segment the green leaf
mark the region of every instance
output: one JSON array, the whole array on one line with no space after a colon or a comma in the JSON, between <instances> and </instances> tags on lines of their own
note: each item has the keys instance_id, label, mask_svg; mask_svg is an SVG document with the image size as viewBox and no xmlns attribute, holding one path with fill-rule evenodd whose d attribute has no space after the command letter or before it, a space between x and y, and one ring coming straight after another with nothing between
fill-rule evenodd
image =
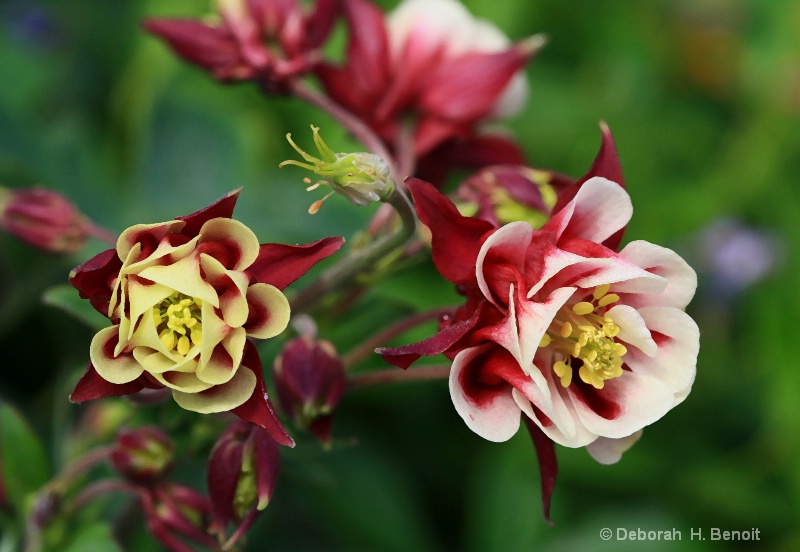
<instances>
[{"instance_id":1,"label":"green leaf","mask_svg":"<svg viewBox=\"0 0 800 552\"><path fill-rule=\"evenodd\" d=\"M111 528L107 524L101 523L97 523L81 529L69 545L63 552L122 552L122 549L112 536Z\"/></svg>"},{"instance_id":2,"label":"green leaf","mask_svg":"<svg viewBox=\"0 0 800 552\"><path fill-rule=\"evenodd\" d=\"M4 402L0 402L0 463L2 467L2 476L8 497L18 512L24 511L26 495L35 491L45 484L48 479L49 471L44 450L40 440L15 408Z\"/></svg>"},{"instance_id":3,"label":"green leaf","mask_svg":"<svg viewBox=\"0 0 800 552\"><path fill-rule=\"evenodd\" d=\"M89 301L80 298L78 291L68 284L64 284L48 288L42 295L42 300L45 304L61 309L97 330L101 329L109 325L109 321L92 307Z\"/></svg>"}]
</instances>

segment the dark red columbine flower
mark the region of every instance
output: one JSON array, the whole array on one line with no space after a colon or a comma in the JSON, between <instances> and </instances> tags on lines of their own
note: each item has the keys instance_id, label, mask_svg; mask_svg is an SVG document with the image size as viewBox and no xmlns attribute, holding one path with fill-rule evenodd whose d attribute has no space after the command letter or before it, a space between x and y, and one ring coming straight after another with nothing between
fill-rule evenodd
<instances>
[{"instance_id":1,"label":"dark red columbine flower","mask_svg":"<svg viewBox=\"0 0 800 552\"><path fill-rule=\"evenodd\" d=\"M224 82L243 81L256 81L270 92L283 92L290 80L310 71L320 58L320 49L327 39L340 9L338 0L318 0L310 11L306 11L298 0L217 0L220 22L215 24L183 19L148 19L144 25L147 30L165 40L177 54L186 60L207 70L217 79Z\"/></svg>"},{"instance_id":2,"label":"dark red columbine flower","mask_svg":"<svg viewBox=\"0 0 800 552\"><path fill-rule=\"evenodd\" d=\"M186 541L217 550L218 543L208 532L211 515L211 503L207 497L191 488L173 483L163 483L151 488L140 488L138 492L149 532L167 549L173 552L195 552L195 548Z\"/></svg>"},{"instance_id":3,"label":"dark red columbine flower","mask_svg":"<svg viewBox=\"0 0 800 552\"><path fill-rule=\"evenodd\" d=\"M242 420L233 423L221 434L210 455L208 464L207 481L214 516L213 531L223 536L227 534L228 524L233 523L236 528L229 542L235 542L250 526L255 520L258 514L266 508L275 490L280 469L280 452L275 440L263 430Z\"/></svg>"},{"instance_id":4,"label":"dark red columbine flower","mask_svg":"<svg viewBox=\"0 0 800 552\"><path fill-rule=\"evenodd\" d=\"M386 18L378 7L366 0L343 0L344 12L349 31L347 54L343 67L324 62L316 70L328 94L335 100L360 117L393 149L405 134L404 126L412 125L415 154L419 159L451 140L460 140L462 147L476 137L478 124L489 119L508 117L520 108L526 95L526 85L521 69L543 44L540 36L513 45L490 23L473 18L460 3L450 0L407 0ZM490 150L491 161L481 163L520 162L518 147L502 147Z\"/></svg>"},{"instance_id":5,"label":"dark red columbine flower","mask_svg":"<svg viewBox=\"0 0 800 552\"><path fill-rule=\"evenodd\" d=\"M325 446L329 444L334 412L343 395L346 383L346 377L341 359L330 342L310 336L304 336L292 340L286 344L275 361L273 368L274 381L280 405L300 426L309 428Z\"/></svg>"},{"instance_id":6,"label":"dark red columbine flower","mask_svg":"<svg viewBox=\"0 0 800 552\"><path fill-rule=\"evenodd\" d=\"M115 471L130 481L140 485L151 485L163 478L172 468L174 453L174 445L167 435L161 430L153 426L147 426L134 429L123 428L118 432L110 458L111 463Z\"/></svg>"},{"instance_id":7,"label":"dark red columbine flower","mask_svg":"<svg viewBox=\"0 0 800 552\"><path fill-rule=\"evenodd\" d=\"M294 443L277 418L265 390L260 357L251 340L272 338L285 330L290 314L289 303L281 291L321 260L336 252L343 243L343 238L328 238L306 245L260 244L249 228L230 218L240 191L235 191L209 206L190 215L162 223L132 226L120 235L116 248L105 251L72 271L69 282L102 314L109 317L113 325L98 332L91 343L89 367L69 398L74 402L131 394L146 388L170 388L177 404L194 412L209 413L228 411L267 430L279 444L290 445Z\"/></svg>"}]
</instances>

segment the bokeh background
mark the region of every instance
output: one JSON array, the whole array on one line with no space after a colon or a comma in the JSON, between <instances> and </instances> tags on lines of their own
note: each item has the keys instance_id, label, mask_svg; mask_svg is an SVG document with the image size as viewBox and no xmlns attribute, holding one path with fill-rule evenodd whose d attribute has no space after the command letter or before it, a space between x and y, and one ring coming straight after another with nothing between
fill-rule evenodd
<instances>
[{"instance_id":1,"label":"bokeh background","mask_svg":"<svg viewBox=\"0 0 800 552\"><path fill-rule=\"evenodd\" d=\"M553 527L542 519L536 457L524 430L504 445L485 442L470 432L453 410L444 381L354 391L343 400L335 426L336 444L330 453L302 434L297 449L284 451L282 476L276 495L249 538L247 550L329 551L743 550L800 550L800 362L797 351L800 308L800 3L793 0L516 0L464 0L473 13L492 21L514 39L544 31L550 43L527 69L532 93L524 112L504 126L517 137L534 165L578 176L589 166L599 143L598 121L605 120L614 132L635 210L626 239L644 239L676 249L697 268L701 283L689 311L702 328L696 383L687 401L653 426L616 466L599 466L582 450L558 449L560 472L552 507ZM318 196L304 192L301 172L276 165L294 155L284 138L286 131L310 145L309 123L321 125L327 140L339 151L357 147L326 115L287 98L265 98L252 86L222 87L198 70L182 64L138 25L145 16L199 16L209 11L208 0L0 0L0 184L13 187L39 184L65 192L93 219L116 233L134 223L162 221L198 209L235 187L245 186L236 214L264 240L303 243L329 235L351 236L372 214L335 197L313 218L305 210ZM92 329L40 300L44 290L64 282L69 269L106 247L98 242L67 258L43 254L2 235L0 239L0 398L21 410L45 445L47 466L55 473L83 448L109 439L118 423L159 422L178 433L184 456L175 478L203 488L202 467L188 460L213 442L215 427L173 411L154 420L121 401L78 407L65 400L85 365ZM417 309L456 300L429 266L416 266L379 285L346 317L320 319L321 334L345 351L380 323ZM99 538L94 550L156 550L135 510L118 497L73 520L86 525L90 516L115 521L120 549ZM603 527L682 531L682 542L603 542L598 535ZM691 530L760 530L760 542L691 541ZM273 343L262 349L267 366L277 350ZM382 367L377 359L358 368Z\"/></svg>"}]
</instances>

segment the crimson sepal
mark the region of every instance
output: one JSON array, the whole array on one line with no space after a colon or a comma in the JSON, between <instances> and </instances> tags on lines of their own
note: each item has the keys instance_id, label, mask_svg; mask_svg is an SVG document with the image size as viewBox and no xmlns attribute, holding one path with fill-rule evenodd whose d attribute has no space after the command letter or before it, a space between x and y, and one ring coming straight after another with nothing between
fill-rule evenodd
<instances>
[{"instance_id":1,"label":"crimson sepal","mask_svg":"<svg viewBox=\"0 0 800 552\"><path fill-rule=\"evenodd\" d=\"M237 201L241 192L242 188L239 188L227 194L211 204L188 215L175 217L175 220L183 221L186 223L179 233L193 237L198 235L203 225L208 221L215 218L232 218L233 212Z\"/></svg>"},{"instance_id":2,"label":"crimson sepal","mask_svg":"<svg viewBox=\"0 0 800 552\"><path fill-rule=\"evenodd\" d=\"M521 416L531 436L536 452L538 460L540 473L543 514L547 522L552 525L550 514L551 497L555 486L558 469L557 459L553 442L541 429L535 422L526 415Z\"/></svg>"},{"instance_id":3,"label":"crimson sepal","mask_svg":"<svg viewBox=\"0 0 800 552\"><path fill-rule=\"evenodd\" d=\"M69 278L70 284L78 290L81 298L88 299L93 307L102 315L108 317L109 305L112 293L111 283L117 277L122 266L122 262L118 257L115 249L110 249L100 253L74 269L70 274Z\"/></svg>"},{"instance_id":4,"label":"crimson sepal","mask_svg":"<svg viewBox=\"0 0 800 552\"><path fill-rule=\"evenodd\" d=\"M161 19L157 20L146 20L143 24L145 30L165 40L175 53L185 60L209 71L217 78L221 80L232 80L246 78L253 76L245 73L252 73L252 69L248 68L241 57L238 46L232 34L226 29L213 27L193 20L175 19Z\"/></svg>"},{"instance_id":5,"label":"crimson sepal","mask_svg":"<svg viewBox=\"0 0 800 552\"><path fill-rule=\"evenodd\" d=\"M475 269L477 257L481 246L487 234L494 230L494 226L486 221L463 216L451 201L430 184L411 177L405 181L414 199L414 206L421 222L430 228L432 235L432 257L438 271L447 279L456 284L467 285L474 284L476 280Z\"/></svg>"},{"instance_id":6,"label":"crimson sepal","mask_svg":"<svg viewBox=\"0 0 800 552\"><path fill-rule=\"evenodd\" d=\"M613 137L609 128L605 123L601 121L601 144L598 152L592 164L585 175L578 180L572 185L560 192L552 213L556 213L565 207L575 196L584 183L594 177L602 177L612 181L625 188L625 184L620 161ZM603 242L605 246L616 251L622 240L626 228L622 228Z\"/></svg>"},{"instance_id":7,"label":"crimson sepal","mask_svg":"<svg viewBox=\"0 0 800 552\"><path fill-rule=\"evenodd\" d=\"M231 410L232 413L244 420L252 423L268 432L277 443L294 448L295 442L282 425L276 414L267 394L264 381L262 364L255 345L248 340L245 346L241 364L239 369L251 369L256 377L256 386L250 398L243 404Z\"/></svg>"},{"instance_id":8,"label":"crimson sepal","mask_svg":"<svg viewBox=\"0 0 800 552\"><path fill-rule=\"evenodd\" d=\"M332 31L337 18L342 10L341 0L317 0L313 11L307 19L305 40L308 48L320 48L330 35Z\"/></svg>"},{"instance_id":9,"label":"crimson sepal","mask_svg":"<svg viewBox=\"0 0 800 552\"><path fill-rule=\"evenodd\" d=\"M349 29L346 63L342 69L328 64L321 64L317 69L317 74L329 95L338 102L351 109L358 107L360 112L365 104L375 105L387 88L389 80L389 47L383 12L376 6L365 0L342 0L345 18Z\"/></svg>"},{"instance_id":10,"label":"crimson sepal","mask_svg":"<svg viewBox=\"0 0 800 552\"><path fill-rule=\"evenodd\" d=\"M150 382L144 374L135 380L124 384L114 384L107 381L100 376L90 361L86 371L77 384L75 388L69 397L70 402L79 403L100 398L112 396L121 396L133 394L145 388L160 388L164 386Z\"/></svg>"},{"instance_id":11,"label":"crimson sepal","mask_svg":"<svg viewBox=\"0 0 800 552\"><path fill-rule=\"evenodd\" d=\"M303 275L318 262L337 252L341 248L345 241L343 237L329 237L312 243L303 245L261 244L258 257L246 272L258 282L270 284L282 290Z\"/></svg>"},{"instance_id":12,"label":"crimson sepal","mask_svg":"<svg viewBox=\"0 0 800 552\"><path fill-rule=\"evenodd\" d=\"M237 421L228 426L220 436L210 454L207 469L207 484L212 506L215 523L220 524L220 529L224 530L228 523L236 519L234 505L237 485L242 472L242 464L245 441L250 432L251 425L243 421Z\"/></svg>"}]
</instances>

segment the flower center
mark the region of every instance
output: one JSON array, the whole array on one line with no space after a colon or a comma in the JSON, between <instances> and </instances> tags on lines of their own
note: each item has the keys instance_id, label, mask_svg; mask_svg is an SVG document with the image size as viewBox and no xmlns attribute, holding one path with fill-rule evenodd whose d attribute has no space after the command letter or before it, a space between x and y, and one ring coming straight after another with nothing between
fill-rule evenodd
<instances>
[{"instance_id":1,"label":"flower center","mask_svg":"<svg viewBox=\"0 0 800 552\"><path fill-rule=\"evenodd\" d=\"M202 341L202 301L185 295L176 291L153 308L153 314L159 338L168 351L176 350L180 354L185 356L191 348L192 344L200 345Z\"/></svg>"},{"instance_id":2,"label":"flower center","mask_svg":"<svg viewBox=\"0 0 800 552\"><path fill-rule=\"evenodd\" d=\"M607 307L620 299L618 295L608 293L609 285L605 284L594 289L591 301L583 301L569 305L558 314L542 339L540 347L550 347L562 357L553 366L553 370L559 378L563 387L568 387L572 380L573 367L580 361L578 375L582 381L598 389L603 389L605 380L622 376L622 357L628 352L624 345L614 340L620 330L611 317L605 314Z\"/></svg>"}]
</instances>

